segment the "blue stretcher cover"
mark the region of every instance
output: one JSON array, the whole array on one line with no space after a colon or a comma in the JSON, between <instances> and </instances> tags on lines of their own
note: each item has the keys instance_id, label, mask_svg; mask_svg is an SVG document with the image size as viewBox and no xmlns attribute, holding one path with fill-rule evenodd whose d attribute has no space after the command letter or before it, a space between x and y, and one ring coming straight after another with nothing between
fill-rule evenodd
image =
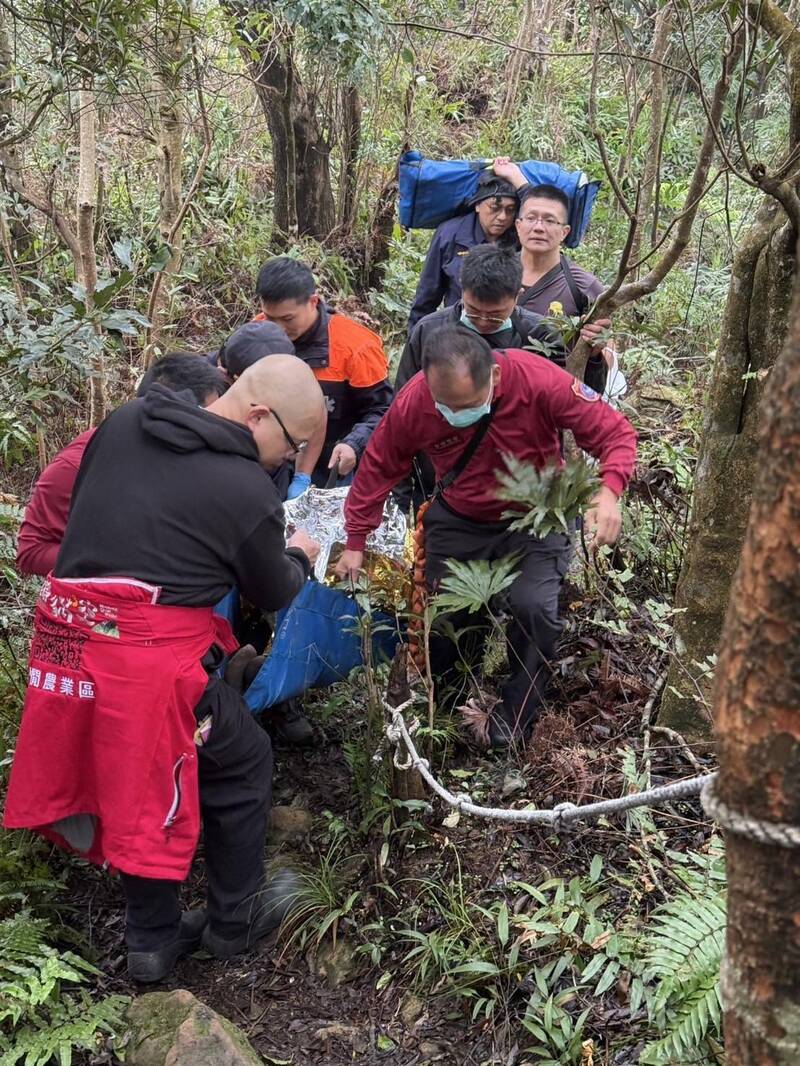
<instances>
[{"instance_id":1,"label":"blue stretcher cover","mask_svg":"<svg viewBox=\"0 0 800 1066\"><path fill-rule=\"evenodd\" d=\"M243 698L255 714L275 704L299 696L309 688L324 687L345 679L354 668L363 664L362 641L357 624L360 609L356 602L344 593L321 584L315 580L309 580L292 603L278 613L271 651ZM392 658L401 636L396 620L385 614L373 613L373 662Z\"/></svg>"},{"instance_id":2,"label":"blue stretcher cover","mask_svg":"<svg viewBox=\"0 0 800 1066\"><path fill-rule=\"evenodd\" d=\"M424 158L419 151L407 151L401 158L399 166L399 213L401 226L408 229L434 229L442 222L466 210L468 202L476 191L479 174L492 160L432 160ZM569 223L572 230L564 243L569 249L578 246L586 231L601 183L590 180L583 171L568 172L553 162L528 160L518 164L529 181L534 184L550 184L562 190L570 199Z\"/></svg>"}]
</instances>

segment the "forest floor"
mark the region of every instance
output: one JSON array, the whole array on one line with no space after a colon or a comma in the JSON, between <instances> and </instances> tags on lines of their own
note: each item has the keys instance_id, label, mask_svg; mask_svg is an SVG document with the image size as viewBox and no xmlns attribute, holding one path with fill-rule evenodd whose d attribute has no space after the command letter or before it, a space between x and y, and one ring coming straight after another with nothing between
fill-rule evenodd
<instances>
[{"instance_id":1,"label":"forest floor","mask_svg":"<svg viewBox=\"0 0 800 1066\"><path fill-rule=\"evenodd\" d=\"M632 917L638 925L670 895L670 867L681 853L707 851L712 830L696 801L579 827L561 836L549 830L454 817L437 802L417 811L359 810L351 769L353 745L363 740L358 690L345 686L312 706L317 736L313 749L277 748L274 805L300 812L300 830L271 834L267 858L317 872L316 885L325 884L311 921L292 937L272 936L250 953L225 964L197 956L182 961L162 988L186 988L241 1027L266 1062L296 1066L388 1063L411 1066L431 1063L518 1066L546 1061L620 1066L637 1063L647 1035L647 1013L642 1003L632 1005L624 967L598 997L576 983L575 995L560 998L567 1021L544 1014L546 1024L566 1030L587 1009L585 1024L561 1059L521 1023L534 985L508 957L508 937L494 931L494 918L503 900L513 929L535 902L523 886L547 888L561 879L583 914L600 912L618 928ZM651 696L659 680L658 660L641 640L594 634L577 586L567 586L566 608L571 620L561 644L561 673L527 750L497 755L479 751L463 732L433 764L442 780L492 805L549 807L564 800L582 803L639 789L646 762L654 785L695 773L681 745L649 733ZM122 907L115 883L92 868L74 865L68 887L74 925L83 933L104 975L101 991L135 995L142 992L126 979ZM480 975L458 980L442 955L453 946L451 932L461 941L462 959L477 959L486 972L500 960L499 971L483 989ZM546 914L560 926L547 959L562 953L571 932L562 912ZM199 857L186 898L191 905L202 901L202 861ZM700 752L700 766L711 769L711 757ZM536 948L536 932L528 933L529 947ZM491 916L489 933L480 915Z\"/></svg>"}]
</instances>

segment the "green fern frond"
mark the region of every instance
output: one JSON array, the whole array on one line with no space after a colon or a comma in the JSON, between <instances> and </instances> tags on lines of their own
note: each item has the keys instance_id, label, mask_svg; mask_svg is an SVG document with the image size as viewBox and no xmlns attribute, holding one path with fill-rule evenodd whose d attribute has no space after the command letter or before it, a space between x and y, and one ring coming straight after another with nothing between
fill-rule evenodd
<instances>
[{"instance_id":1,"label":"green fern frond","mask_svg":"<svg viewBox=\"0 0 800 1066\"><path fill-rule=\"evenodd\" d=\"M702 890L699 894L682 893L656 911L647 937L645 981L658 983L648 1002L651 1021L663 1035L646 1046L639 1060L649 1066L673 1064L705 1063L709 1036L717 1038L720 1028L719 969L724 947L726 912L723 884L708 878L695 883L695 887Z\"/></svg>"},{"instance_id":2,"label":"green fern frond","mask_svg":"<svg viewBox=\"0 0 800 1066\"><path fill-rule=\"evenodd\" d=\"M70 951L61 952L46 942L49 929L47 920L32 918L28 912L22 912L0 923L0 1066L14 1066L22 1061L27 1066L41 1066L56 1061L62 1066L69 1066L73 1060L73 1049L92 1050L96 1048L96 1033L102 1032L114 1033L123 1026L123 1016L128 1001L125 997L113 996L95 1001L83 987L69 993L63 990L63 985L80 985L100 972L91 963Z\"/></svg>"},{"instance_id":3,"label":"green fern frond","mask_svg":"<svg viewBox=\"0 0 800 1066\"><path fill-rule=\"evenodd\" d=\"M442 579L435 603L437 613L466 610L473 614L488 607L492 599L510 587L518 575L516 568L519 558L516 554L496 561L472 560L464 562L451 559L446 562L447 574Z\"/></svg>"}]
</instances>

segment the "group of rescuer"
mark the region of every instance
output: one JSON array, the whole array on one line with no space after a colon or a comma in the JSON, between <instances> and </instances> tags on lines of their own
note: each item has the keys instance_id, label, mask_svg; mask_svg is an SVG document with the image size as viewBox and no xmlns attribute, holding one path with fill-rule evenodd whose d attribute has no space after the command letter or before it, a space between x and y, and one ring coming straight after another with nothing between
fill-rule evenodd
<instances>
[{"instance_id":1,"label":"group of rescuer","mask_svg":"<svg viewBox=\"0 0 800 1066\"><path fill-rule=\"evenodd\" d=\"M213 608L234 588L257 610L270 613L289 605L310 577L321 546L301 529L286 540L282 504L315 486L350 485L345 504L347 543L336 569L342 579L359 575L367 536L379 526L390 493L424 515L426 583L434 595L448 560L517 558L517 576L506 593L508 677L488 725L494 747L527 740L543 701L559 631L558 601L572 546L565 532L539 537L513 530L495 480L509 455L538 467L561 462L563 430L599 463L600 487L582 520L595 545L614 544L621 527L620 498L633 471L637 436L626 418L607 401L619 371L607 320L591 321L591 307L604 286L562 254L570 202L555 186L530 186L514 163L500 158L481 177L469 211L438 226L410 310L408 339L393 384L381 337L323 300L309 266L286 255L267 260L255 281L259 312L211 354L168 354L147 371L134 398L70 443L41 474L25 514L18 541L18 569L44 578L37 601L26 696L5 807L5 827L33 829L80 856L117 871L125 900L129 974L139 983L163 980L178 958L199 948L222 960L247 950L283 920L297 898L298 882L291 870L264 872L263 855L271 801L272 741L241 698L252 657ZM553 311L582 318L580 335L592 349L581 381L565 371L567 348L553 320ZM204 908L182 911L180 897L203 827L208 900ZM439 694L457 677L455 644L444 633L434 632L429 645L432 674ZM313 728L296 704L277 709L279 739L300 744L313 738ZM475 621L455 615L449 618L456 630Z\"/></svg>"}]
</instances>

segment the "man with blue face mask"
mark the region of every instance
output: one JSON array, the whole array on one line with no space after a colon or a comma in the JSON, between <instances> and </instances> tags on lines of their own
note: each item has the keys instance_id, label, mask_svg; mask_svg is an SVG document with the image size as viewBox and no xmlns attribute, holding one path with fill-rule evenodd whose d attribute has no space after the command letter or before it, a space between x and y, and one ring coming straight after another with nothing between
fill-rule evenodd
<instances>
[{"instance_id":1,"label":"man with blue face mask","mask_svg":"<svg viewBox=\"0 0 800 1066\"><path fill-rule=\"evenodd\" d=\"M561 464L560 433L571 429L579 446L599 460L602 485L583 519L596 545L615 543L621 528L619 499L634 469L637 437L630 423L588 387L551 362L519 349L495 351L475 332L449 326L431 335L424 350L423 370L400 391L369 442L344 507L348 542L336 570L342 576L355 576L361 569L366 536L380 525L384 501L394 486L408 475L417 452L431 460L437 483L434 499L424 516L426 582L434 592L449 559L494 561L516 555L518 575L506 594L512 618L507 630L509 677L490 720L490 738L495 747L528 737L543 698L558 634L558 596L570 555L570 537L556 532L542 538L510 528L509 504L498 496L497 474L504 471L506 454L541 469L549 463ZM432 633L430 645L432 674L439 688L456 679L457 649L448 635ZM476 615L461 612L448 616L455 631L475 626Z\"/></svg>"},{"instance_id":2,"label":"man with blue face mask","mask_svg":"<svg viewBox=\"0 0 800 1066\"><path fill-rule=\"evenodd\" d=\"M551 360L558 366L565 367L566 350L560 334L544 323L542 316L516 305L522 278L522 269L518 255L496 244L483 244L472 248L464 258L461 276L463 295L456 303L426 316L417 322L405 346L396 375L395 388L397 392L422 368L424 352L429 338L443 326L457 327L477 334L484 338L493 350L525 349ZM395 497L405 510L412 505L417 509L431 493L435 481L430 463L421 455L415 461L412 477L396 489ZM587 365L586 383L602 391L603 383L593 380L594 363L591 359Z\"/></svg>"}]
</instances>

